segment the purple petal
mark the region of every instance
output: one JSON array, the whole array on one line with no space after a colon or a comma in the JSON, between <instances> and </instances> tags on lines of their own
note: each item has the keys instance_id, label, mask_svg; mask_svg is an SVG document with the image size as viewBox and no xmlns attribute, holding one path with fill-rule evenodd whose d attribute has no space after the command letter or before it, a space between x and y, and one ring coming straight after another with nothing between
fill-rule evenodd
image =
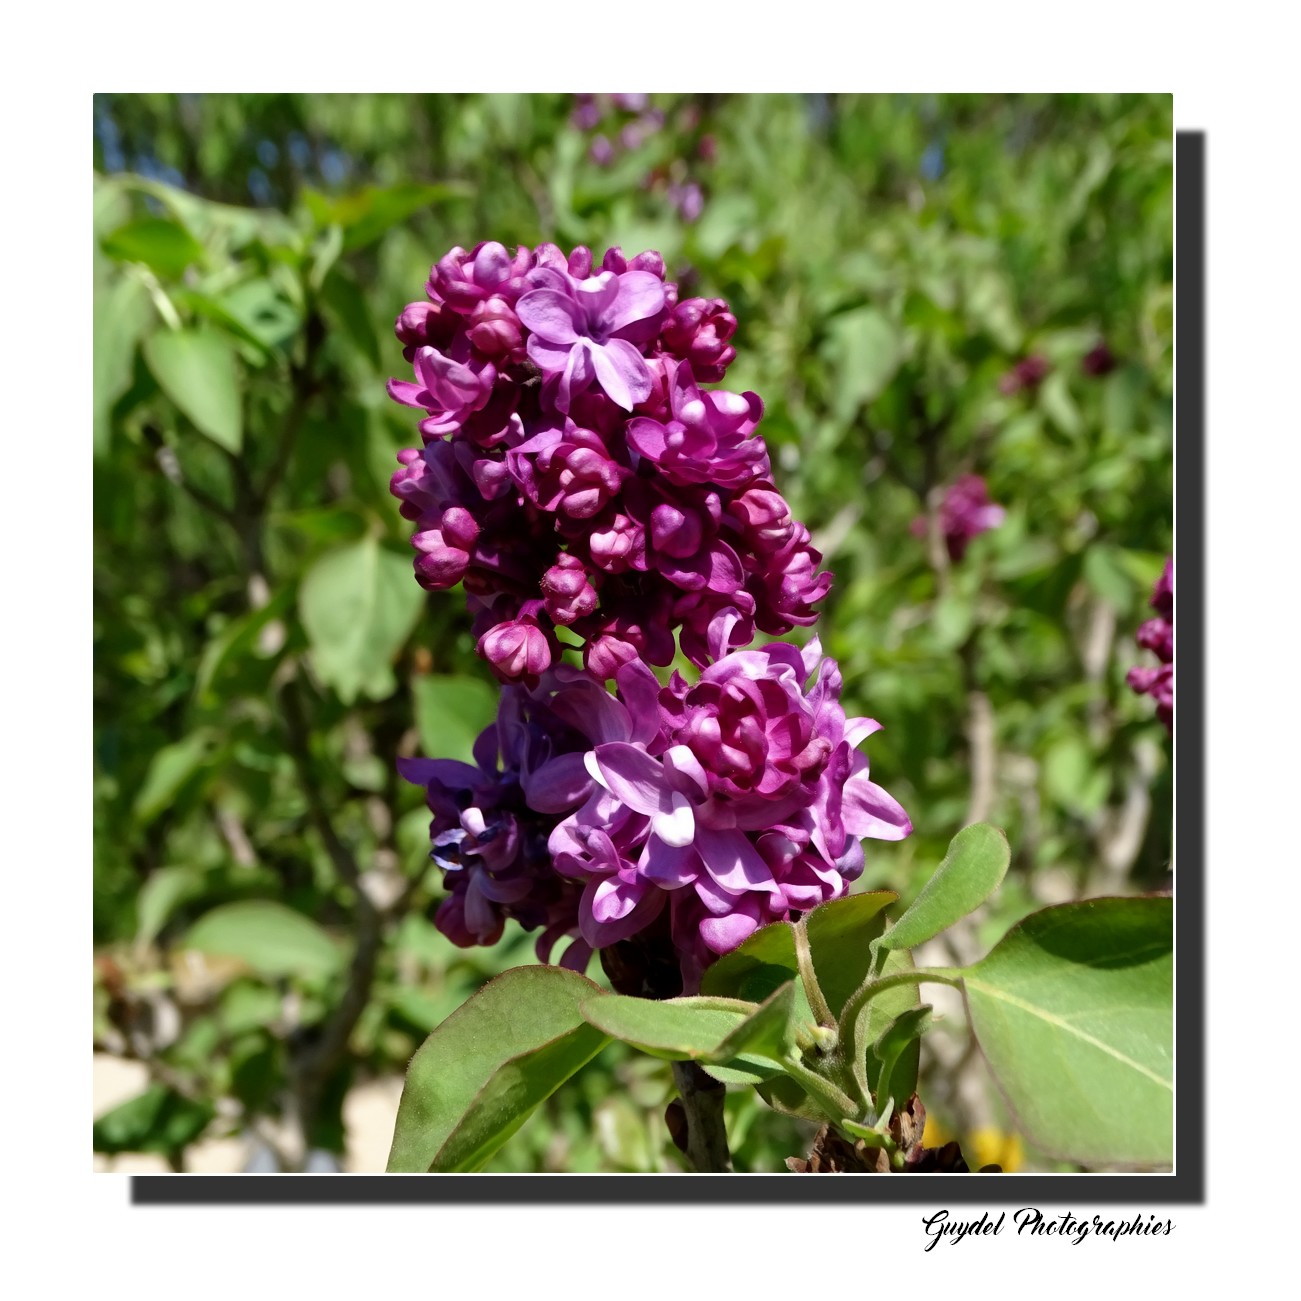
<instances>
[{"instance_id":1,"label":"purple petal","mask_svg":"<svg viewBox=\"0 0 1301 1301\"><path fill-rule=\"evenodd\" d=\"M715 882L727 889L738 892L752 890L774 893L778 890L770 869L745 835L737 830L721 830L703 826L696 827L695 844L706 869Z\"/></svg>"},{"instance_id":2,"label":"purple petal","mask_svg":"<svg viewBox=\"0 0 1301 1301\"><path fill-rule=\"evenodd\" d=\"M674 805L671 796L677 793L669 787L662 765L637 746L622 742L610 742L599 746L585 756L587 769L597 782L635 812L650 816L672 812Z\"/></svg>"},{"instance_id":3,"label":"purple petal","mask_svg":"<svg viewBox=\"0 0 1301 1301\"><path fill-rule=\"evenodd\" d=\"M901 840L911 833L912 827L910 819L899 803L882 788L868 780L865 763L864 769L851 775L843 787L841 813L846 832L853 837L868 837L886 840Z\"/></svg>"},{"instance_id":4,"label":"purple petal","mask_svg":"<svg viewBox=\"0 0 1301 1301\"><path fill-rule=\"evenodd\" d=\"M733 913L727 916L719 918L708 918L702 921L699 928L700 934L705 943L714 953L725 954L738 946L757 929L759 924L757 918L738 913Z\"/></svg>"},{"instance_id":5,"label":"purple petal","mask_svg":"<svg viewBox=\"0 0 1301 1301\"><path fill-rule=\"evenodd\" d=\"M662 763L668 779L676 788L684 792L689 798L693 796L702 797L708 794L708 780L706 772L690 748L684 745L676 745L669 748L662 758Z\"/></svg>"},{"instance_id":6,"label":"purple petal","mask_svg":"<svg viewBox=\"0 0 1301 1301\"><path fill-rule=\"evenodd\" d=\"M558 344L571 343L578 339L583 324L578 306L570 297L551 289L537 289L525 294L519 299L516 310L520 320L530 331L547 341Z\"/></svg>"},{"instance_id":7,"label":"purple petal","mask_svg":"<svg viewBox=\"0 0 1301 1301\"><path fill-rule=\"evenodd\" d=\"M630 411L638 403L649 397L652 387L649 371L643 357L632 344L620 339L612 339L604 344L591 346L591 359L596 378L606 393L618 406Z\"/></svg>"},{"instance_id":8,"label":"purple petal","mask_svg":"<svg viewBox=\"0 0 1301 1301\"><path fill-rule=\"evenodd\" d=\"M592 782L584 763L584 755L577 753L559 755L541 765L537 770L523 776L522 785L526 803L535 811L543 813L563 813L574 807L584 799L592 787Z\"/></svg>"},{"instance_id":9,"label":"purple petal","mask_svg":"<svg viewBox=\"0 0 1301 1301\"><path fill-rule=\"evenodd\" d=\"M601 318L601 325L611 333L652 316L663 309L665 298L664 282L650 272L630 271L619 277L617 296Z\"/></svg>"},{"instance_id":10,"label":"purple petal","mask_svg":"<svg viewBox=\"0 0 1301 1301\"><path fill-rule=\"evenodd\" d=\"M654 887L640 882L632 885L593 878L586 887L580 904L579 921L582 938L595 948L604 947L627 938L648 924L659 912L667 895ZM606 913L620 912L629 898L633 900L633 906L616 919L603 922L593 914L597 892L602 891L601 908Z\"/></svg>"},{"instance_id":11,"label":"purple petal","mask_svg":"<svg viewBox=\"0 0 1301 1301\"><path fill-rule=\"evenodd\" d=\"M440 786L457 789L470 789L483 779L484 774L477 768L459 761L444 759L398 758L396 764L399 774L407 781L416 785L427 786L436 783Z\"/></svg>"},{"instance_id":12,"label":"purple petal","mask_svg":"<svg viewBox=\"0 0 1301 1301\"><path fill-rule=\"evenodd\" d=\"M642 454L657 463L666 455L665 426L657 421L643 416L629 422L626 433L628 442ZM393 390L393 386L398 381L390 381L390 394Z\"/></svg>"},{"instance_id":13,"label":"purple petal","mask_svg":"<svg viewBox=\"0 0 1301 1301\"><path fill-rule=\"evenodd\" d=\"M643 850L638 866L639 875L665 889L675 889L695 882L699 874L700 864L696 851L690 847L675 847L667 844L656 836L651 836Z\"/></svg>"}]
</instances>

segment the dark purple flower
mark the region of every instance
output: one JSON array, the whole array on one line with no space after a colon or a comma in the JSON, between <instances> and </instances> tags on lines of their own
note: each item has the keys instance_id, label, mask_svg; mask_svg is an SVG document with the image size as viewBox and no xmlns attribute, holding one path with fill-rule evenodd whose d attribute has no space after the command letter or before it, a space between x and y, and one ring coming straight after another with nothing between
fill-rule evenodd
<instances>
[{"instance_id":1,"label":"dark purple flower","mask_svg":"<svg viewBox=\"0 0 1301 1301\"><path fill-rule=\"evenodd\" d=\"M1084 374L1091 377L1102 377L1112 372L1118 364L1114 355L1108 346L1104 341L1100 341L1081 359L1081 368Z\"/></svg>"},{"instance_id":2,"label":"dark purple flower","mask_svg":"<svg viewBox=\"0 0 1301 1301\"><path fill-rule=\"evenodd\" d=\"M1011 370L1004 374L999 383L999 390L1005 395L1010 396L1027 389L1031 390L1036 389L1051 370L1051 366L1047 359L1040 355L1034 354L1021 360Z\"/></svg>"},{"instance_id":3,"label":"dark purple flower","mask_svg":"<svg viewBox=\"0 0 1301 1301\"><path fill-rule=\"evenodd\" d=\"M1173 557L1168 560L1155 587L1150 603L1159 616L1141 625L1136 636L1139 645L1153 652L1162 663L1156 668L1136 666L1129 670L1126 680L1131 689L1141 694L1150 694L1156 702L1158 719L1171 731L1173 724L1173 666L1174 644L1173 621Z\"/></svg>"},{"instance_id":4,"label":"dark purple flower","mask_svg":"<svg viewBox=\"0 0 1301 1301\"><path fill-rule=\"evenodd\" d=\"M582 887L555 872L547 842L557 822L586 799L594 788L582 757L594 744L631 735L626 709L595 682L572 669L547 673L533 690L511 685L502 690L497 720L476 740L473 765L450 760L400 759L397 767L407 780L424 787L431 812L432 859L443 869L450 892L434 918L439 929L460 947L496 943L507 919L514 919L527 930L543 929L537 945L538 960L548 962L552 945L565 934L575 938L560 963L582 971L590 958L592 948L579 936L578 913Z\"/></svg>"},{"instance_id":5,"label":"dark purple flower","mask_svg":"<svg viewBox=\"0 0 1301 1301\"><path fill-rule=\"evenodd\" d=\"M946 490L939 507L939 524L950 560L955 563L962 559L971 540L980 534L998 526L1006 516L1005 507L989 501L987 485L982 477L968 474L961 477ZM911 530L916 537L926 537L929 526L926 517L919 517L912 522Z\"/></svg>"}]
</instances>

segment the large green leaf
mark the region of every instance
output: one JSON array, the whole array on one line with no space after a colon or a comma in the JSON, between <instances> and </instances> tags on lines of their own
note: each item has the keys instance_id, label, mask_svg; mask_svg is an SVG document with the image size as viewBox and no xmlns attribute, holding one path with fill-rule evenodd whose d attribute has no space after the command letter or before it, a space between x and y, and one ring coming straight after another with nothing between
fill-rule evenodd
<instances>
[{"instance_id":1,"label":"large green leaf","mask_svg":"<svg viewBox=\"0 0 1301 1301\"><path fill-rule=\"evenodd\" d=\"M490 982L433 1031L411 1060L398 1112L387 1170L406 1173L474 1169L482 1165L550 1094L594 1056L609 1040L585 1021L579 1005L600 996L599 987L585 977L558 967L533 966L511 969Z\"/></svg>"},{"instance_id":2,"label":"large green leaf","mask_svg":"<svg viewBox=\"0 0 1301 1301\"><path fill-rule=\"evenodd\" d=\"M347 954L315 921L273 900L244 900L219 906L201 916L183 937L183 947L240 960L265 977L298 976L310 980L321 980L341 970Z\"/></svg>"},{"instance_id":3,"label":"large green leaf","mask_svg":"<svg viewBox=\"0 0 1301 1301\"><path fill-rule=\"evenodd\" d=\"M979 823L962 829L951 841L947 854L925 887L900 919L880 940L881 946L891 949L912 949L939 934L970 913L988 898L1002 881L1010 861L1010 851L1005 833L989 824Z\"/></svg>"},{"instance_id":4,"label":"large green leaf","mask_svg":"<svg viewBox=\"0 0 1301 1301\"><path fill-rule=\"evenodd\" d=\"M1161 1166L1173 1160L1173 905L1169 898L1103 899L1048 908L1021 921L986 957L962 973L974 1033L1028 1140L1048 1153L1088 1165Z\"/></svg>"},{"instance_id":5,"label":"large green leaf","mask_svg":"<svg viewBox=\"0 0 1301 1301\"><path fill-rule=\"evenodd\" d=\"M165 394L201 432L232 453L239 453L243 438L241 373L233 344L228 337L211 330L163 330L152 335L144 342L144 355L151 371Z\"/></svg>"},{"instance_id":6,"label":"large green leaf","mask_svg":"<svg viewBox=\"0 0 1301 1301\"><path fill-rule=\"evenodd\" d=\"M299 593L299 610L311 644L313 668L322 681L334 687L346 704L363 694L379 700L391 694L397 685L390 667L419 617L424 598L407 561L383 548L376 538L369 537L324 555L305 575Z\"/></svg>"},{"instance_id":7,"label":"large green leaf","mask_svg":"<svg viewBox=\"0 0 1301 1301\"><path fill-rule=\"evenodd\" d=\"M499 693L488 681L465 675L431 675L415 678L411 685L415 708L415 716L424 754L472 762L472 748L477 737L497 716Z\"/></svg>"},{"instance_id":8,"label":"large green leaf","mask_svg":"<svg viewBox=\"0 0 1301 1301\"><path fill-rule=\"evenodd\" d=\"M860 404L874 400L890 381L898 367L902 353L897 330L888 318L874 307L867 306L842 313L832 321L829 331L829 347L832 363L836 369L835 399L836 415L843 420L851 417Z\"/></svg>"},{"instance_id":9,"label":"large green leaf","mask_svg":"<svg viewBox=\"0 0 1301 1301\"><path fill-rule=\"evenodd\" d=\"M675 1060L710 1057L725 1039L756 1011L756 1005L733 999L698 996L658 1001L619 995L606 995L584 1003L582 1013L587 1020L605 1033L655 1056Z\"/></svg>"}]
</instances>

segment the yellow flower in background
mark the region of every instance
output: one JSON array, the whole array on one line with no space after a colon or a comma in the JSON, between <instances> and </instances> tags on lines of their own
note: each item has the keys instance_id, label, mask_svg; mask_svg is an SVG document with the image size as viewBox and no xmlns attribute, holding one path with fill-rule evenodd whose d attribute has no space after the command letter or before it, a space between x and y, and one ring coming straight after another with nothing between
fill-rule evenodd
<instances>
[{"instance_id":1,"label":"yellow flower in background","mask_svg":"<svg viewBox=\"0 0 1301 1301\"><path fill-rule=\"evenodd\" d=\"M1021 1169L1024 1163L1024 1149L1019 1135L1005 1133L995 1127L984 1127L972 1131L962 1143L963 1152L970 1167L975 1171L986 1165L996 1164L1005 1172L1011 1173Z\"/></svg>"},{"instance_id":2,"label":"yellow flower in background","mask_svg":"<svg viewBox=\"0 0 1301 1301\"><path fill-rule=\"evenodd\" d=\"M1018 1134L1002 1132L994 1126L977 1128L961 1139L960 1146L964 1157L972 1171L994 1163L1009 1174L1023 1168L1025 1158L1023 1144ZM939 1147L952 1140L955 1135L928 1112L922 1143L927 1147Z\"/></svg>"}]
</instances>

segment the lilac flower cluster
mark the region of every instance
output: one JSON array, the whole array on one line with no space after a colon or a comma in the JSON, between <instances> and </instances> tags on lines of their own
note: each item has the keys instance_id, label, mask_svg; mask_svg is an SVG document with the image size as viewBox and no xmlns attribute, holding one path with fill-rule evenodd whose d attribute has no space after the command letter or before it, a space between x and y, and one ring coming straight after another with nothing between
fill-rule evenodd
<instances>
[{"instance_id":1,"label":"lilac flower cluster","mask_svg":"<svg viewBox=\"0 0 1301 1301\"><path fill-rule=\"evenodd\" d=\"M955 563L962 559L971 540L976 536L1000 525L1007 514L1004 507L989 501L987 485L982 477L970 474L962 476L949 487L941 502L939 514L940 527L950 560ZM912 522L911 530L915 536L925 537L929 526L926 517L919 517Z\"/></svg>"},{"instance_id":2,"label":"lilac flower cluster","mask_svg":"<svg viewBox=\"0 0 1301 1301\"><path fill-rule=\"evenodd\" d=\"M755 432L764 407L756 394L701 389L722 379L734 355L735 318L721 299L679 299L656 252L628 259L615 247L597 267L586 247L565 256L554 244L509 251L493 242L450 252L431 269L426 301L406 306L395 324L415 379L388 383L393 399L422 411L423 448L404 450L391 486L415 530L416 578L431 591L462 583L474 614L477 649L503 681L533 683L561 654L556 628L565 626L582 642L584 665L603 680L634 659L665 666L675 654L674 631L691 663L705 665L711 625L734 612L731 647L747 645L758 630L775 636L813 623L832 576L817 572L821 557L773 483L765 442Z\"/></svg>"},{"instance_id":3,"label":"lilac flower cluster","mask_svg":"<svg viewBox=\"0 0 1301 1301\"><path fill-rule=\"evenodd\" d=\"M1153 652L1161 662L1156 668L1136 666L1128 671L1126 682L1135 692L1152 696L1157 706L1157 716L1169 731L1173 728L1173 663L1174 643L1173 620L1173 561L1171 556L1156 584L1150 604L1157 612L1157 617L1142 624L1137 631L1136 640L1140 646Z\"/></svg>"},{"instance_id":4,"label":"lilac flower cluster","mask_svg":"<svg viewBox=\"0 0 1301 1301\"><path fill-rule=\"evenodd\" d=\"M759 631L777 635L809 623L831 580L771 478L758 395L700 388L724 378L736 323L722 300L679 299L656 253L627 260L614 248L596 271L589 250L507 249L488 243L451 252L432 269L425 303L408 305L396 323L416 380L389 382L393 398L423 410L424 449L403 451L392 489L415 526L416 576L430 590L462 583L474 615L479 652L504 682L498 718L476 741L473 764L437 759L401 760L402 775L426 789L434 854L451 888L434 921L457 945L493 944L509 919L540 933L537 955L545 962L560 936L574 937L561 962L582 971L594 949L661 934L689 992L707 964L760 926L842 895L863 869L862 838L901 839L912 830L904 809L871 779L860 745L880 724L843 713L839 670L814 640L803 650L782 641L747 650ZM649 666L670 664L678 646L701 671L693 684L677 672L662 686ZM559 663L562 625L582 640L583 669Z\"/></svg>"},{"instance_id":5,"label":"lilac flower cluster","mask_svg":"<svg viewBox=\"0 0 1301 1301\"><path fill-rule=\"evenodd\" d=\"M582 938L596 949L621 941L650 925L667 907L687 989L695 989L705 965L742 942L756 928L844 894L863 868L862 837L899 840L912 830L903 807L870 779L867 758L856 747L880 725L867 717L847 719L838 699L842 680L835 662L822 657L816 638L803 650L783 642L722 656L691 686L676 672L664 689L644 663L631 661L616 678L623 710L584 761L594 786L585 802L555 827L549 841L558 874L585 883L579 921Z\"/></svg>"}]
</instances>

